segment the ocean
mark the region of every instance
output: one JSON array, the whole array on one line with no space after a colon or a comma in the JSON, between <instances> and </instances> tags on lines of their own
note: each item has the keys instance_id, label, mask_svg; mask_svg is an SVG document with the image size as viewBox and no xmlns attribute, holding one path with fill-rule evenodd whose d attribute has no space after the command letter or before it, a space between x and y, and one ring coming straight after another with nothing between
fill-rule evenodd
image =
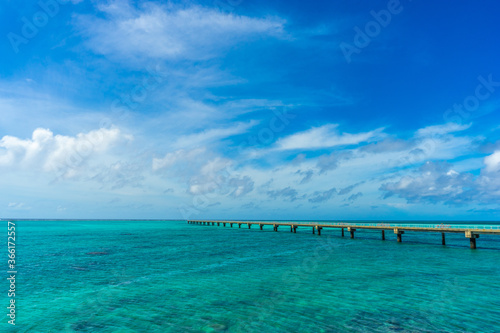
<instances>
[{"instance_id":1,"label":"ocean","mask_svg":"<svg viewBox=\"0 0 500 333\"><path fill-rule=\"evenodd\" d=\"M296 235L284 227L275 233L269 225L264 230L187 224L186 221L16 221L16 327L8 324L9 317L2 315L1 331L9 332L330 332L500 332L500 236L481 235L477 242L478 250L471 250L464 234L447 234L447 246L442 246L440 233L404 233L403 243L397 243L395 235L386 231L386 241L380 240L380 232L357 230L355 239L340 236L340 230L324 229L321 236L313 235L310 228L298 228ZM8 282L4 279L2 295L6 315ZM7 276L7 254L5 254L4 276ZM5 236L1 246L7 248Z\"/></svg>"}]
</instances>

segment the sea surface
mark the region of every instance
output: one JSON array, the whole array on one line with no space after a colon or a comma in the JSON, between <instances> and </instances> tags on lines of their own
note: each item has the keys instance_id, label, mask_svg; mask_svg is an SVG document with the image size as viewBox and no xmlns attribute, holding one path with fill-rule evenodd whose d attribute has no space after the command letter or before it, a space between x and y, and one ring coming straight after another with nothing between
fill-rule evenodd
<instances>
[{"instance_id":1,"label":"sea surface","mask_svg":"<svg viewBox=\"0 0 500 333\"><path fill-rule=\"evenodd\" d=\"M8 324L6 314L8 282L2 283L3 311L0 331L31 332L330 332L500 332L500 236L481 235L477 242L478 250L471 250L464 234L447 234L447 246L442 246L440 233L404 233L402 243L397 243L394 234L386 232L386 241L381 241L380 232L357 230L355 239L340 236L340 230L324 229L321 236L313 235L310 228L299 228L295 235L283 226L275 233L269 225L263 229L193 225L182 221L16 221L17 280L16 285L16 330ZM7 275L7 254L3 271ZM6 236L0 243L6 249Z\"/></svg>"}]
</instances>

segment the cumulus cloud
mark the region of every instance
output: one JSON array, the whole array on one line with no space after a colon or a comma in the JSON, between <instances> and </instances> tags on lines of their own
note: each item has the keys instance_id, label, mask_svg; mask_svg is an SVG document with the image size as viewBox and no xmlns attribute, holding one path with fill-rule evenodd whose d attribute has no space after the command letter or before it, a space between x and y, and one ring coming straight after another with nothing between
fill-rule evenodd
<instances>
[{"instance_id":1,"label":"cumulus cloud","mask_svg":"<svg viewBox=\"0 0 500 333\"><path fill-rule=\"evenodd\" d=\"M354 188L363 183L364 183L364 181L362 182L358 182L360 183L353 184L344 188L339 191L339 195L345 195L350 193Z\"/></svg>"},{"instance_id":2,"label":"cumulus cloud","mask_svg":"<svg viewBox=\"0 0 500 333\"><path fill-rule=\"evenodd\" d=\"M489 202L497 204L500 202L500 150L497 150L492 154L484 158L484 162L485 166L477 180L478 188L480 192L480 198L485 202Z\"/></svg>"},{"instance_id":3,"label":"cumulus cloud","mask_svg":"<svg viewBox=\"0 0 500 333\"><path fill-rule=\"evenodd\" d=\"M299 170L295 173L300 175L303 176L303 177L300 182L301 185L310 182L312 177L314 173L313 170L311 170L303 171Z\"/></svg>"},{"instance_id":4,"label":"cumulus cloud","mask_svg":"<svg viewBox=\"0 0 500 333\"><path fill-rule=\"evenodd\" d=\"M359 197L363 196L363 193L361 192L357 192L359 193L353 194L352 195L348 197L347 201L351 202L351 203L358 199Z\"/></svg>"},{"instance_id":5,"label":"cumulus cloud","mask_svg":"<svg viewBox=\"0 0 500 333\"><path fill-rule=\"evenodd\" d=\"M328 124L318 127L314 127L308 130L302 132L296 133L282 139L278 140L276 145L278 150L290 150L294 149L313 150L338 146L355 145L365 142L369 142L377 140L383 137L383 127L372 131L354 134L346 133L339 133L337 129L338 125L336 124Z\"/></svg>"},{"instance_id":6,"label":"cumulus cloud","mask_svg":"<svg viewBox=\"0 0 500 333\"><path fill-rule=\"evenodd\" d=\"M485 171L487 173L495 173L500 171L500 149L499 151L495 151L492 155L487 156L484 160L485 166L486 164Z\"/></svg>"},{"instance_id":7,"label":"cumulus cloud","mask_svg":"<svg viewBox=\"0 0 500 333\"><path fill-rule=\"evenodd\" d=\"M234 177L229 179L228 183L228 187L234 190L229 194L233 197L240 197L245 195L253 190L254 186L254 181L248 176L245 176L241 177Z\"/></svg>"},{"instance_id":8,"label":"cumulus cloud","mask_svg":"<svg viewBox=\"0 0 500 333\"><path fill-rule=\"evenodd\" d=\"M339 165L340 161L347 159L348 159L353 156L352 152L346 151L347 152L334 153L322 155L318 158L316 167L320 170L320 174L326 173L328 171L336 169Z\"/></svg>"},{"instance_id":9,"label":"cumulus cloud","mask_svg":"<svg viewBox=\"0 0 500 333\"><path fill-rule=\"evenodd\" d=\"M301 199L303 197L298 197L298 192L294 189L290 187L288 187L278 190L273 190L267 191L267 194L270 198L275 199L281 198L282 199L293 202L294 201L298 199Z\"/></svg>"},{"instance_id":10,"label":"cumulus cloud","mask_svg":"<svg viewBox=\"0 0 500 333\"><path fill-rule=\"evenodd\" d=\"M113 190L122 188L126 186L137 187L142 187L142 182L145 178L143 174L144 169L141 165L124 161L125 162L118 162L112 163L109 167L103 168L90 177L90 179L99 183L104 187L109 187Z\"/></svg>"},{"instance_id":11,"label":"cumulus cloud","mask_svg":"<svg viewBox=\"0 0 500 333\"><path fill-rule=\"evenodd\" d=\"M413 203L423 202L436 203L441 201L452 202L463 202L464 194L472 184L472 177L469 175L461 175L457 172L453 170L450 164L443 162L440 163L428 162L419 168L415 175L402 177L399 181L383 184L380 189L386 192L384 198L394 195L407 199L408 202Z\"/></svg>"},{"instance_id":12,"label":"cumulus cloud","mask_svg":"<svg viewBox=\"0 0 500 333\"><path fill-rule=\"evenodd\" d=\"M333 195L337 193L337 192L336 188L331 188L330 190L324 191L317 191L312 194L311 198L308 199L309 202L314 203L318 203L326 201L330 199Z\"/></svg>"},{"instance_id":13,"label":"cumulus cloud","mask_svg":"<svg viewBox=\"0 0 500 333\"><path fill-rule=\"evenodd\" d=\"M189 151L181 150L166 154L163 158L154 158L152 166L153 170L166 175L170 180L175 179L181 181L187 188L187 193L194 196L199 195L203 195L215 193L221 195L226 195L236 198L244 196L249 193L254 189L254 182L250 176L242 175L234 169L234 162L230 159L214 156L204 148L198 148Z\"/></svg>"},{"instance_id":14,"label":"cumulus cloud","mask_svg":"<svg viewBox=\"0 0 500 333\"><path fill-rule=\"evenodd\" d=\"M461 205L470 203L485 197L482 191L481 180L475 178L471 173L460 173L454 170L451 164L444 162L427 162L411 175L402 177L399 181L386 183L381 186L380 190L385 192L384 198L395 196L406 199L408 203L438 203L442 202L446 204Z\"/></svg>"},{"instance_id":15,"label":"cumulus cloud","mask_svg":"<svg viewBox=\"0 0 500 333\"><path fill-rule=\"evenodd\" d=\"M133 140L131 136L123 134L118 128L107 129L103 128L85 133L80 133L75 136L55 135L49 129L39 128L33 131L31 139L22 139L12 136L4 136L0 141L0 167L12 167L34 171L55 172L66 178L72 177L78 174L78 169L98 156L105 154L115 145L120 142Z\"/></svg>"},{"instance_id":16,"label":"cumulus cloud","mask_svg":"<svg viewBox=\"0 0 500 333\"><path fill-rule=\"evenodd\" d=\"M254 181L248 176L244 176L229 173L228 170L221 170L217 172L207 174L202 173L193 177L189 182L188 187L188 193L192 195L202 195L215 193L221 195L227 195L236 198L241 197L251 192L254 188Z\"/></svg>"},{"instance_id":17,"label":"cumulus cloud","mask_svg":"<svg viewBox=\"0 0 500 333\"><path fill-rule=\"evenodd\" d=\"M136 8L127 1L114 1L97 7L106 18L100 18L96 16L79 16L78 21L79 25L88 39L88 46L97 53L128 60L155 59L190 59L194 60L211 58L219 53L223 49L242 41L265 36L278 37L284 37L285 20L275 17L257 18L221 12L215 9L192 5L180 5L171 3L163 5L151 2L141 3L140 8Z\"/></svg>"}]
</instances>

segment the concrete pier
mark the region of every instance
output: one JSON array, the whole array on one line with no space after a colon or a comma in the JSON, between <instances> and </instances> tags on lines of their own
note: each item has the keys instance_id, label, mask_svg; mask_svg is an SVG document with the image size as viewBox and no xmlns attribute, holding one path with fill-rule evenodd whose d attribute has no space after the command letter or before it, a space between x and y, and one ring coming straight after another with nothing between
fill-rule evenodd
<instances>
[{"instance_id":1,"label":"concrete pier","mask_svg":"<svg viewBox=\"0 0 500 333\"><path fill-rule=\"evenodd\" d=\"M500 235L500 225L464 225L458 224L454 225L446 224L435 224L385 223L355 223L333 222L303 222L295 221L291 222L261 221L250 222L246 221L224 221L188 220L189 224L220 226L221 224L225 227L228 222L231 227L236 223L240 229L242 224L247 224L249 230L253 224L258 225L260 230L263 230L264 225L268 225L273 226L273 230L277 233L279 226L290 226L290 233L296 233L297 227L312 227L312 233L321 236L322 228L337 228L341 229L341 234L344 238L344 229L347 228L351 238L354 238L354 234L357 229L369 231L380 231L382 240L385 240L385 231L391 230L397 235L397 242L402 243L402 235L406 232L430 232L441 233L441 244L446 246L446 233L464 233L465 237L469 239L471 249L477 249L477 239L481 234Z\"/></svg>"},{"instance_id":2,"label":"concrete pier","mask_svg":"<svg viewBox=\"0 0 500 333\"><path fill-rule=\"evenodd\" d=\"M472 249L476 249L476 239L479 238L479 234L471 231L466 231L465 233L465 237L470 239L470 248Z\"/></svg>"},{"instance_id":3,"label":"concrete pier","mask_svg":"<svg viewBox=\"0 0 500 333\"><path fill-rule=\"evenodd\" d=\"M402 240L402 234L404 234L404 231L403 231L399 229L394 229L394 232L397 236L397 242L400 242L401 244Z\"/></svg>"}]
</instances>

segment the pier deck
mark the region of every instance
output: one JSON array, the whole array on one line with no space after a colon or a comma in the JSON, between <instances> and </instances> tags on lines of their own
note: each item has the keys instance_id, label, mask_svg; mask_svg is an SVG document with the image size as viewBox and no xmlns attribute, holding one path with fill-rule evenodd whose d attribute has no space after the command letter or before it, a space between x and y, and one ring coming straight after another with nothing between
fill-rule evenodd
<instances>
[{"instance_id":1,"label":"pier deck","mask_svg":"<svg viewBox=\"0 0 500 333\"><path fill-rule=\"evenodd\" d=\"M278 221L241 221L219 220L188 220L188 224L214 225L231 226L236 225L240 228L245 224L250 230L253 225L257 225L262 231L264 226L273 226L273 230L277 232L280 227L289 227L291 232L296 233L297 228L302 227L307 227L312 228L312 233L320 236L323 228L332 228L341 229L341 234L344 238L344 229L347 229L351 238L354 238L355 232L358 229L376 230L381 231L382 240L385 240L385 231L393 231L397 236L397 241L402 243L402 236L406 231L417 232L433 232L442 234L442 245L446 244L445 233L464 233L465 237L470 239L470 249L476 249L476 240L480 234L487 234L500 235L500 225L472 225L450 224L407 224L385 223L354 223L332 222L314 222L296 221L292 222Z\"/></svg>"}]
</instances>

